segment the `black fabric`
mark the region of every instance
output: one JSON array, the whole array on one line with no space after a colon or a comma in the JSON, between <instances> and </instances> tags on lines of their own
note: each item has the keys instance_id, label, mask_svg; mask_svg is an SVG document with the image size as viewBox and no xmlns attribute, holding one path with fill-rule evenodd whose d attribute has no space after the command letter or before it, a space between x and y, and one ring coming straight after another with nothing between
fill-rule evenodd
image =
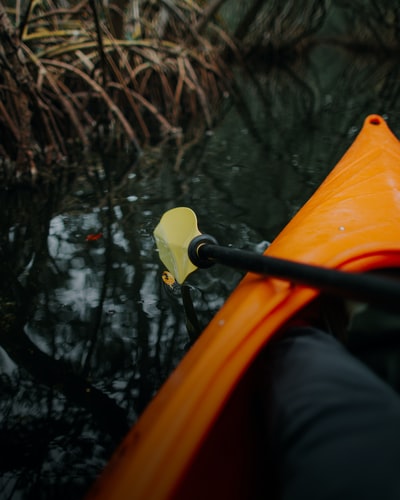
<instances>
[{"instance_id":1,"label":"black fabric","mask_svg":"<svg viewBox=\"0 0 400 500\"><path fill-rule=\"evenodd\" d=\"M271 344L264 354L264 413L268 426L266 445L269 451L269 467L279 497L288 500L305 499L309 500L354 499L370 500L400 499L400 397L365 366L346 351L344 347L329 334L309 328L300 328Z\"/></svg>"}]
</instances>

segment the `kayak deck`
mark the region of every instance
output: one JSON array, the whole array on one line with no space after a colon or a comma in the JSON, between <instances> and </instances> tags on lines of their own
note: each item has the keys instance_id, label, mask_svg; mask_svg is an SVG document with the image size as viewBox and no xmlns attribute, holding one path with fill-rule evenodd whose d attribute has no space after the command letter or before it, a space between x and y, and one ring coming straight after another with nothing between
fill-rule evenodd
<instances>
[{"instance_id":1,"label":"kayak deck","mask_svg":"<svg viewBox=\"0 0 400 500\"><path fill-rule=\"evenodd\" d=\"M89 494L90 498L136 499L197 498L253 498L251 491L268 493L268 484L263 484L263 468L268 467L264 456L266 444L262 440L263 431L257 408L257 374L260 367L259 356L269 339L282 329L292 317L319 295L317 291L280 280L248 274L242 281L169 378L115 453L109 464ZM348 271L359 272L400 266L400 243L398 235L400 212L400 144L380 116L372 115L367 118L361 131L351 147L315 193L268 248L265 254Z\"/></svg>"}]
</instances>

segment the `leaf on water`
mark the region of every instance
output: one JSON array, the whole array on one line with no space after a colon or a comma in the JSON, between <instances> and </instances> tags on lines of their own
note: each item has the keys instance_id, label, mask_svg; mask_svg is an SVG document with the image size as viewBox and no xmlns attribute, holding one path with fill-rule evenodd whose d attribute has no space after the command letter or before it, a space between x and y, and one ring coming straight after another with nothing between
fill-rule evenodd
<instances>
[{"instance_id":1,"label":"leaf on water","mask_svg":"<svg viewBox=\"0 0 400 500\"><path fill-rule=\"evenodd\" d=\"M177 285L176 281L172 274L168 271L164 270L162 274L162 279L165 284L172 288L176 285Z\"/></svg>"},{"instance_id":2,"label":"leaf on water","mask_svg":"<svg viewBox=\"0 0 400 500\"><path fill-rule=\"evenodd\" d=\"M86 236L86 241L90 242L91 241L96 241L103 237L103 233L93 233Z\"/></svg>"}]
</instances>

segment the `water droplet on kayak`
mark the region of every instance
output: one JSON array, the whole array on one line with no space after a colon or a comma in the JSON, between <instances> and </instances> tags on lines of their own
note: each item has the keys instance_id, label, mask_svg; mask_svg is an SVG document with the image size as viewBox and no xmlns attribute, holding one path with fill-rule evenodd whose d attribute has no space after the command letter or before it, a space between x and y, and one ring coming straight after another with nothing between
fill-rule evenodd
<instances>
[{"instance_id":1,"label":"water droplet on kayak","mask_svg":"<svg viewBox=\"0 0 400 500\"><path fill-rule=\"evenodd\" d=\"M339 228L337 228L341 231L345 231L345 227L343 226L339 226Z\"/></svg>"},{"instance_id":2,"label":"water droplet on kayak","mask_svg":"<svg viewBox=\"0 0 400 500\"><path fill-rule=\"evenodd\" d=\"M353 138L358 134L359 130L359 128L355 126L353 126L348 130L348 134L347 134L349 138Z\"/></svg>"}]
</instances>

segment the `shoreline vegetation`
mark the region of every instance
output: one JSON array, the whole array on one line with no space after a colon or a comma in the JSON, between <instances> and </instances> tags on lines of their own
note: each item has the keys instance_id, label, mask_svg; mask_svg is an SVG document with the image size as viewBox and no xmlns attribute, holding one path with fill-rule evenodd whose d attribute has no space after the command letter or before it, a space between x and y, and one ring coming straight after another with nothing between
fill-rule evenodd
<instances>
[{"instance_id":1,"label":"shoreline vegetation","mask_svg":"<svg viewBox=\"0 0 400 500\"><path fill-rule=\"evenodd\" d=\"M84 152L93 150L98 142L110 149L125 149L137 157L143 148L171 141L178 145L192 142L206 130L212 127L224 96L235 94L235 82L231 65L242 64L260 56L270 65L297 58L311 46L322 43L339 44L345 49L361 52L396 52L400 39L397 28L399 12L388 2L357 1L358 13L354 18L355 2L335 1L240 1L235 3L239 10L234 21L228 19L233 0L110 0L107 4L94 0L19 0L11 2L0 1L0 89L0 180L3 185L31 181L44 176L53 177L65 165L78 163ZM352 36L325 28L331 23L333 3L341 13L340 25L353 25Z\"/></svg>"},{"instance_id":2,"label":"shoreline vegetation","mask_svg":"<svg viewBox=\"0 0 400 500\"><path fill-rule=\"evenodd\" d=\"M1 160L5 179L25 179L40 174L39 167L48 169L79 157L79 151L90 149L96 141L111 137L113 144L139 152L144 145L158 142L162 138L179 136L191 117L200 116L210 128L212 121L212 111L221 93L228 86L229 72L219 54L217 38L212 44L193 28L203 12L199 7L188 7L188 2L176 2L169 8L170 2L141 2L141 10L128 28L123 23L123 16L117 15L127 2L114 2L115 9L107 12L94 0L83 0L68 8L56 6L52 1L29 1L25 12L5 8L0 2L0 52L2 99L0 104ZM125 38L117 38L123 30L127 32Z\"/></svg>"}]
</instances>

